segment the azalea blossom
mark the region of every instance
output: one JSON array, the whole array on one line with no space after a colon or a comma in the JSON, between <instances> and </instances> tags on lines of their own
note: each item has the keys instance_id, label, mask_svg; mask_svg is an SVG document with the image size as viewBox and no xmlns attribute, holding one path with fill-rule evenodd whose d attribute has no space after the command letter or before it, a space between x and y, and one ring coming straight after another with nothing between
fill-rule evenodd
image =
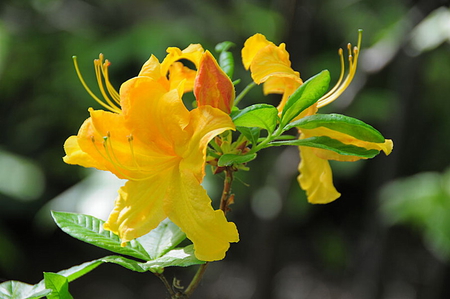
<instances>
[{"instance_id":1,"label":"azalea blossom","mask_svg":"<svg viewBox=\"0 0 450 299\"><path fill-rule=\"evenodd\" d=\"M290 95L303 83L299 73L291 68L291 63L284 42L278 46L267 40L263 34L256 34L246 40L242 53L243 64L246 69L250 69L252 78L256 84L263 84L263 90L265 94L277 93L283 95L277 110L282 111ZM333 185L332 172L328 160L347 161L355 161L363 158L355 156L344 155L328 150L302 146L300 150L300 158L298 182L306 192L309 203L328 203L338 198L340 194ZM344 79L344 61L342 48L339 52L342 68L341 74L336 85L316 103L301 113L297 118L316 114L319 108L327 105L335 100L341 95L351 82L356 72L358 58L361 39L361 35L359 35L358 45L354 48L349 44L349 70L347 75ZM357 139L349 135L323 127L299 131L301 139L317 136L326 136L337 140L343 143L370 149L382 150L387 156L392 151L393 145L392 141L387 139L383 143L369 142Z\"/></svg>"},{"instance_id":2,"label":"azalea blossom","mask_svg":"<svg viewBox=\"0 0 450 299\"><path fill-rule=\"evenodd\" d=\"M184 59L190 60L198 68L205 52L201 46L194 44L181 51L177 48L167 48L168 54L161 63L152 55L142 68L138 76L123 83L118 93L109 82L108 71L109 61L103 61L103 57L95 61L95 66L100 89L104 99L97 98L79 76L88 92L108 111L89 109L90 116L82 125L77 135L69 137L64 144L66 155L63 159L67 163L109 171L128 182L120 189L115 206L103 228L119 235L123 244L148 233L167 217L179 227L193 243L196 257L201 260L210 261L223 259L231 243L239 240L237 229L234 223L228 222L222 210L214 210L207 192L201 185L205 172L206 149L209 141L217 135L227 130L234 130L234 125L228 114L206 103L190 111L183 105L182 96L185 92L193 90L197 72L184 66L179 60Z\"/></svg>"}]
</instances>

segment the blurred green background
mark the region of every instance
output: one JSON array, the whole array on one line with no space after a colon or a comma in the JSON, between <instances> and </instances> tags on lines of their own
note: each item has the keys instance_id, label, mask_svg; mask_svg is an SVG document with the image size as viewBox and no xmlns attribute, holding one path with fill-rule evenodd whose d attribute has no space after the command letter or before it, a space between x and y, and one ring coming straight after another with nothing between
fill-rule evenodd
<instances>
[{"instance_id":1,"label":"blurred green background","mask_svg":"<svg viewBox=\"0 0 450 299\"><path fill-rule=\"evenodd\" d=\"M294 68L306 79L326 68L337 78L340 67L336 49L356 40L358 28L365 30L357 75L349 89L326 110L353 116L373 125L395 144L394 152L388 157L381 155L373 160L354 163L333 163L335 184L343 196L333 204L310 206L296 182L298 155L295 148L266 150L251 166L251 172L239 174L234 186L237 199L230 217L240 228L241 242L233 244L225 261L212 264L194 298L315 299L421 299L450 298L450 173L447 169L450 164L450 100L450 12L447 1L433 0L408 1L330 0L253 0L190 1L100 0L2 0L0 8L0 279L37 283L45 271L57 271L109 254L104 251L75 240L56 229L49 216L49 209L87 213L105 218L109 212L120 182L107 175L62 163L63 143L68 136L75 134L91 107L99 108L82 87L75 74L71 57L77 55L82 73L91 87L96 85L92 61L101 52L111 61L110 76L115 86L134 76L152 53L162 60L168 46L186 47L191 43L199 43L211 50L216 43L226 40L235 42L236 78L242 78L238 92L250 81L250 75L242 70L239 56L244 40L258 31L276 43L286 42ZM104 265L69 286L75 298L166 298L164 287L154 275L133 273L115 265ZM255 88L240 106L261 102L277 104L278 97L263 97L260 88ZM176 277L186 284L194 272L186 269L167 269L168 277ZM206 181L213 197L220 187L221 176Z\"/></svg>"}]
</instances>

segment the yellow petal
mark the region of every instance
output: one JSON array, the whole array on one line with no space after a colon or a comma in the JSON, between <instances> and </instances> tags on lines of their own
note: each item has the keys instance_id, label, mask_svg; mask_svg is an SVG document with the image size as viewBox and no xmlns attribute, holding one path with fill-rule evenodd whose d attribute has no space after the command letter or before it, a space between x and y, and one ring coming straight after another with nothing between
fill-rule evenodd
<instances>
[{"instance_id":1,"label":"yellow petal","mask_svg":"<svg viewBox=\"0 0 450 299\"><path fill-rule=\"evenodd\" d=\"M171 182L168 175L161 173L151 179L143 181L128 181L119 191L119 196L115 203L115 206L104 226L105 229L111 231L119 236L124 244L125 243L146 234L156 227L160 222L166 218L163 208L165 194ZM167 170L165 173L170 173Z\"/></svg>"},{"instance_id":2,"label":"yellow petal","mask_svg":"<svg viewBox=\"0 0 450 299\"><path fill-rule=\"evenodd\" d=\"M245 69L249 69L252 62L257 53L263 48L269 45L271 45L275 46L272 42L268 41L264 35L257 33L247 39L241 52L243 64L245 68Z\"/></svg>"},{"instance_id":3,"label":"yellow petal","mask_svg":"<svg viewBox=\"0 0 450 299\"><path fill-rule=\"evenodd\" d=\"M120 90L122 108L126 126L130 128L132 134L141 141L150 143L159 148L161 152L170 155L175 155L174 148L174 143L180 140L185 141L188 136L184 135L183 128L189 123L189 112L184 105L181 99L183 88L181 84L179 89L168 91L156 81L146 77L138 77L129 80L123 84Z\"/></svg>"},{"instance_id":4,"label":"yellow petal","mask_svg":"<svg viewBox=\"0 0 450 299\"><path fill-rule=\"evenodd\" d=\"M193 90L194 83L196 76L197 72L196 71L184 66L181 62L176 62L171 65L169 69L170 83L170 89L174 89L178 87L181 82L184 81L184 92L188 92Z\"/></svg>"},{"instance_id":5,"label":"yellow petal","mask_svg":"<svg viewBox=\"0 0 450 299\"><path fill-rule=\"evenodd\" d=\"M254 82L258 84L265 82L268 78L272 76L279 77L288 78L292 80L297 80L301 85L302 81L299 74L291 68L291 64L289 58L289 53L285 50L285 46L286 45L282 44L278 47L269 45L261 49L255 56L250 66L250 68Z\"/></svg>"},{"instance_id":6,"label":"yellow petal","mask_svg":"<svg viewBox=\"0 0 450 299\"><path fill-rule=\"evenodd\" d=\"M189 169L194 173L200 183L204 176L204 167L206 156L206 152L207 146L211 139L223 132L227 130L233 130L235 127L229 115L218 109L210 106L203 106L192 110L190 113L190 124L184 129L190 137L188 142L184 144L178 143L180 144L176 147L183 156L182 165L181 167Z\"/></svg>"},{"instance_id":7,"label":"yellow petal","mask_svg":"<svg viewBox=\"0 0 450 299\"><path fill-rule=\"evenodd\" d=\"M85 167L93 167L102 170L108 170L104 166L81 149L79 145L77 136L71 136L64 142L64 149L66 154L63 158L63 161L68 164L79 165Z\"/></svg>"},{"instance_id":8,"label":"yellow petal","mask_svg":"<svg viewBox=\"0 0 450 299\"><path fill-rule=\"evenodd\" d=\"M179 171L175 171L169 180L171 185L168 192L164 209L169 218L179 227L194 244L195 254L198 259L207 261L223 260L231 242L239 242L239 237L235 223L228 222L224 214L221 210L214 210L211 205L211 201L206 192L190 169L180 168Z\"/></svg>"},{"instance_id":9,"label":"yellow petal","mask_svg":"<svg viewBox=\"0 0 450 299\"><path fill-rule=\"evenodd\" d=\"M195 67L198 68L199 63L204 50L200 44L192 44L183 50L179 50L181 49L174 47L170 47L166 49L168 54L165 58L161 64L161 73L165 76L169 70L170 66L175 62L179 60L184 59L188 60L194 63Z\"/></svg>"},{"instance_id":10,"label":"yellow petal","mask_svg":"<svg viewBox=\"0 0 450 299\"><path fill-rule=\"evenodd\" d=\"M298 177L298 181L302 189L306 190L307 197L309 202L315 204L323 204L331 202L340 197L340 193L335 188L333 184L331 168L328 161L317 157L311 149L307 147L301 147L300 154L301 161L299 167L300 174Z\"/></svg>"},{"instance_id":11,"label":"yellow petal","mask_svg":"<svg viewBox=\"0 0 450 299\"><path fill-rule=\"evenodd\" d=\"M327 136L331 138L335 139L345 144L349 144L368 149L374 149L379 151L383 151L386 155L390 154L393 148L393 142L389 139L385 139L385 142L381 143L370 142L361 140L347 134L342 133L325 127L317 127L319 128L305 130L305 129L300 130L304 135L308 137L315 136ZM355 161L361 159L361 157L340 155L334 152L326 150L321 150L317 149L316 152L320 157L328 160L347 161Z\"/></svg>"}]
</instances>

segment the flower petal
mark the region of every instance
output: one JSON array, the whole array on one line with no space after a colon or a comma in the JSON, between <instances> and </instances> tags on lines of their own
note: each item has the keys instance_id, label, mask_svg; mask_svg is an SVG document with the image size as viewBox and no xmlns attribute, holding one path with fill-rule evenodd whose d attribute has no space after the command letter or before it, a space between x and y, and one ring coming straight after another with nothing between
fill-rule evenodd
<instances>
[{"instance_id":1,"label":"flower petal","mask_svg":"<svg viewBox=\"0 0 450 299\"><path fill-rule=\"evenodd\" d=\"M206 51L202 57L195 81L194 88L194 92L198 105L201 106L209 105L230 114L235 97L235 89L230 79L220 67L215 59L209 51Z\"/></svg>"},{"instance_id":2,"label":"flower petal","mask_svg":"<svg viewBox=\"0 0 450 299\"><path fill-rule=\"evenodd\" d=\"M181 62L176 62L171 65L169 69L170 85L170 89L174 89L178 87L180 83L184 80L184 91L185 93L193 90L194 83L196 75L197 75L197 71L190 69L189 68L184 66Z\"/></svg>"},{"instance_id":3,"label":"flower petal","mask_svg":"<svg viewBox=\"0 0 450 299\"><path fill-rule=\"evenodd\" d=\"M189 124L185 129L189 136L191 136L188 143L184 144L179 143L178 148L183 156L182 165L181 167L189 169L194 173L200 183L205 175L204 168L206 156L206 148L211 139L223 132L227 130L234 130L234 125L229 115L218 109L210 106L203 106L192 110L190 113L191 118Z\"/></svg>"},{"instance_id":4,"label":"flower petal","mask_svg":"<svg viewBox=\"0 0 450 299\"><path fill-rule=\"evenodd\" d=\"M300 174L298 177L298 181L302 189L306 191L308 202L316 204L323 204L331 202L340 197L340 193L335 188L333 184L331 168L328 161L317 157L311 149L306 147L301 147L300 154L301 161L299 167Z\"/></svg>"},{"instance_id":5,"label":"flower petal","mask_svg":"<svg viewBox=\"0 0 450 299\"><path fill-rule=\"evenodd\" d=\"M166 203L164 209L169 218L179 227L194 244L195 254L198 259L205 261L223 260L231 242L239 242L239 237L235 223L228 222L224 214L221 210L214 210L211 205L211 201L203 187L199 184L198 180L191 170L187 168L181 168L177 171L174 171L170 179L170 187L166 199Z\"/></svg>"},{"instance_id":6,"label":"flower petal","mask_svg":"<svg viewBox=\"0 0 450 299\"><path fill-rule=\"evenodd\" d=\"M301 131L304 135L308 137L315 136L327 136L331 138L335 139L345 144L349 144L368 149L375 149L383 152L388 155L392 152L393 148L393 142L389 139L385 139L385 143L380 143L365 141L356 138L347 134L343 133L324 127L319 127L314 129L302 129ZM360 157L349 156L345 156L337 154L331 151L325 150L316 150L316 154L322 158L327 160L348 161L355 161L361 159Z\"/></svg>"},{"instance_id":7,"label":"flower petal","mask_svg":"<svg viewBox=\"0 0 450 299\"><path fill-rule=\"evenodd\" d=\"M179 60L184 59L188 60L194 63L195 67L198 68L200 60L204 50L200 44L192 44L183 50L176 47L170 47L166 49L168 54L165 58L161 64L161 70L162 74L166 75L169 70L170 66L175 62Z\"/></svg>"},{"instance_id":8,"label":"flower petal","mask_svg":"<svg viewBox=\"0 0 450 299\"><path fill-rule=\"evenodd\" d=\"M245 68L245 69L249 69L252 62L257 53L263 48L268 45L272 45L275 46L272 42L268 41L265 36L259 33L257 33L247 39L241 52L243 64Z\"/></svg>"},{"instance_id":9,"label":"flower petal","mask_svg":"<svg viewBox=\"0 0 450 299\"><path fill-rule=\"evenodd\" d=\"M119 191L119 196L115 203L115 206L104 226L105 229L111 231L119 236L124 244L125 243L146 234L156 227L160 222L166 218L163 208L164 198L168 188L173 182L169 180L168 174L171 171L167 171L165 174L160 173L148 180L140 181L128 181Z\"/></svg>"},{"instance_id":10,"label":"flower petal","mask_svg":"<svg viewBox=\"0 0 450 299\"><path fill-rule=\"evenodd\" d=\"M120 89L121 103L126 126L129 127L134 137L156 148L162 153L169 155L175 155L174 148L174 143L180 141L185 142L187 138L182 130L189 123L189 112L184 105L181 98L183 88L181 84L179 88L168 91L156 81L146 77L136 77L125 82Z\"/></svg>"},{"instance_id":11,"label":"flower petal","mask_svg":"<svg viewBox=\"0 0 450 299\"><path fill-rule=\"evenodd\" d=\"M68 164L79 165L85 167L92 167L103 170L108 170L104 166L81 149L79 145L77 136L71 136L64 142L64 149L67 154L63 157L63 161Z\"/></svg>"}]
</instances>

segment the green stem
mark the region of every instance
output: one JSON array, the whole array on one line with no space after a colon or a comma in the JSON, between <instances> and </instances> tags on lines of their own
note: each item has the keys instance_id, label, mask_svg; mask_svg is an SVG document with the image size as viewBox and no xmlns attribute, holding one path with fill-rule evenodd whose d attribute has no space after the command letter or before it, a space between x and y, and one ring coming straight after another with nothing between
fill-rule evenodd
<instances>
[{"instance_id":1,"label":"green stem","mask_svg":"<svg viewBox=\"0 0 450 299\"><path fill-rule=\"evenodd\" d=\"M169 283L165 277L163 273L155 273L156 276L162 281L165 286L171 297L171 298L175 298L177 297L173 297L176 295Z\"/></svg>"},{"instance_id":2,"label":"green stem","mask_svg":"<svg viewBox=\"0 0 450 299\"><path fill-rule=\"evenodd\" d=\"M252 82L253 83L248 84L235 99L234 104L234 106L238 106L237 105L251 89L255 86L256 86L256 83Z\"/></svg>"},{"instance_id":3,"label":"green stem","mask_svg":"<svg viewBox=\"0 0 450 299\"><path fill-rule=\"evenodd\" d=\"M229 167L225 167L225 174L224 185L220 203L220 209L226 214L228 210L228 206L231 202L230 203L231 191L231 187L233 180L233 175L234 171ZM200 266L190 284L182 294L176 294L171 298L189 298L198 286L209 264L207 261L205 264L200 265Z\"/></svg>"}]
</instances>

